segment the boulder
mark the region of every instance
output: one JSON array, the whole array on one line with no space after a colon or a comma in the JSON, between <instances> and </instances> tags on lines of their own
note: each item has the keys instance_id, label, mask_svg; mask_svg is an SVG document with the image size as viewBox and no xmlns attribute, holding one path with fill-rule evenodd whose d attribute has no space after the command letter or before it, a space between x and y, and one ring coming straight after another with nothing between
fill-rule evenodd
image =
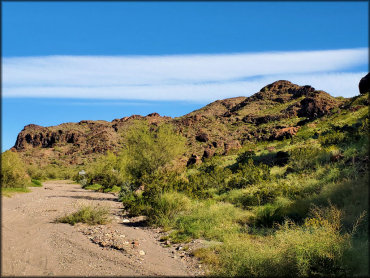
<instances>
[{"instance_id":1,"label":"boulder","mask_svg":"<svg viewBox=\"0 0 370 278\"><path fill-rule=\"evenodd\" d=\"M196 140L200 142L207 142L209 140L209 136L205 133L203 132L196 135Z\"/></svg>"},{"instance_id":2,"label":"boulder","mask_svg":"<svg viewBox=\"0 0 370 278\"><path fill-rule=\"evenodd\" d=\"M188 161L187 162L187 166L193 165L199 163L200 161L200 157L198 155L192 154Z\"/></svg>"},{"instance_id":3,"label":"boulder","mask_svg":"<svg viewBox=\"0 0 370 278\"><path fill-rule=\"evenodd\" d=\"M340 103L335 99L328 94L322 91L315 91L311 96L304 98L300 103L300 108L297 114L298 117L306 117L311 119L315 119L323 116L330 113L330 110L339 106Z\"/></svg>"},{"instance_id":4,"label":"boulder","mask_svg":"<svg viewBox=\"0 0 370 278\"><path fill-rule=\"evenodd\" d=\"M369 73L361 79L359 83L359 88L360 94L365 94L369 92L370 92L370 73Z\"/></svg>"},{"instance_id":5,"label":"boulder","mask_svg":"<svg viewBox=\"0 0 370 278\"><path fill-rule=\"evenodd\" d=\"M215 152L214 149L208 148L206 150L205 148L202 158L209 158L213 156Z\"/></svg>"}]
</instances>

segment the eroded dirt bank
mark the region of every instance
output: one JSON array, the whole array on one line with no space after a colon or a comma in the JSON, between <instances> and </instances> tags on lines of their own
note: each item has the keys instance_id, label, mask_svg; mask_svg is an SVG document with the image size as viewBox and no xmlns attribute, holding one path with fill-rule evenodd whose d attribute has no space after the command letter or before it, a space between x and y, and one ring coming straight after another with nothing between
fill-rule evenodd
<instances>
[{"instance_id":1,"label":"eroded dirt bank","mask_svg":"<svg viewBox=\"0 0 370 278\"><path fill-rule=\"evenodd\" d=\"M2 275L18 276L22 275L49 276L136 276L140 275L149 276L159 275L172 276L191 276L203 274L200 269L195 268L193 263L184 256L174 255L173 248L163 248L158 241L158 235L154 230L137 227L131 223L123 223L124 219L121 214L122 205L114 195L83 190L78 184L73 184L67 181L50 181L44 183L43 188L31 188L32 193L18 194L10 198L2 197ZM80 204L99 204L111 207L113 221L103 227L91 227L84 225L73 226L61 223L53 223L56 218L74 211ZM111 236L119 237L121 246L116 249L109 243L116 242Z\"/></svg>"}]
</instances>

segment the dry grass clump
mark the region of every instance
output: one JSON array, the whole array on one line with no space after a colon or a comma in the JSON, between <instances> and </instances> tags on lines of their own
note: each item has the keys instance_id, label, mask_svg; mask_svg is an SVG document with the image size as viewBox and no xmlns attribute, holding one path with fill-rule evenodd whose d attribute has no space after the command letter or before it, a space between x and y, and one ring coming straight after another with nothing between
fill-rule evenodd
<instances>
[{"instance_id":1,"label":"dry grass clump","mask_svg":"<svg viewBox=\"0 0 370 278\"><path fill-rule=\"evenodd\" d=\"M202 252L198 255L205 261L213 262L214 274L225 276L242 276L246 277L267 276L285 276L289 277L306 276L342 276L348 274L345 263L345 255L351 247L351 235L347 233L340 233L341 211L331 205L329 208L321 209L316 207L311 210L311 217L307 218L302 226L288 220L279 226L275 234L267 236L242 234L235 234L227 239L223 245L219 246L213 247L213 253ZM216 260L213 254L218 254L218 258Z\"/></svg>"},{"instance_id":2,"label":"dry grass clump","mask_svg":"<svg viewBox=\"0 0 370 278\"><path fill-rule=\"evenodd\" d=\"M67 215L64 216L57 219L56 222L64 223L68 223L72 225L74 225L77 223L85 223L91 225L99 225L106 224L110 222L109 215L109 208L104 206L102 206L82 205L77 211L71 214Z\"/></svg>"}]
</instances>

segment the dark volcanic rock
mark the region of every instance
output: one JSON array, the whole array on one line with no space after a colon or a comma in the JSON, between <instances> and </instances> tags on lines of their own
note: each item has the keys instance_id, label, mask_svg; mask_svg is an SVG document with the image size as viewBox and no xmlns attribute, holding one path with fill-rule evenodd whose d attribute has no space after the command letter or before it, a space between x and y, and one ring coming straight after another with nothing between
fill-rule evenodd
<instances>
[{"instance_id":1,"label":"dark volcanic rock","mask_svg":"<svg viewBox=\"0 0 370 278\"><path fill-rule=\"evenodd\" d=\"M214 149L210 148L207 148L206 150L205 148L202 158L209 158L213 156L215 152Z\"/></svg>"},{"instance_id":2,"label":"dark volcanic rock","mask_svg":"<svg viewBox=\"0 0 370 278\"><path fill-rule=\"evenodd\" d=\"M370 73L369 73L361 79L359 83L359 88L360 94L364 94L368 92L370 92Z\"/></svg>"},{"instance_id":3,"label":"dark volcanic rock","mask_svg":"<svg viewBox=\"0 0 370 278\"><path fill-rule=\"evenodd\" d=\"M187 166L188 166L198 163L200 161L200 157L197 155L193 154L189 159L187 162Z\"/></svg>"},{"instance_id":4,"label":"dark volcanic rock","mask_svg":"<svg viewBox=\"0 0 370 278\"><path fill-rule=\"evenodd\" d=\"M200 133L196 136L196 140L200 142L207 142L209 140L209 136L205 133Z\"/></svg>"},{"instance_id":5,"label":"dark volcanic rock","mask_svg":"<svg viewBox=\"0 0 370 278\"><path fill-rule=\"evenodd\" d=\"M305 117L313 119L316 118L321 117L329 113L332 108L339 107L340 103L334 98L332 97L328 94L322 91L315 91L315 92L312 96L304 98L300 103L300 108L298 111L297 115L300 117Z\"/></svg>"}]
</instances>

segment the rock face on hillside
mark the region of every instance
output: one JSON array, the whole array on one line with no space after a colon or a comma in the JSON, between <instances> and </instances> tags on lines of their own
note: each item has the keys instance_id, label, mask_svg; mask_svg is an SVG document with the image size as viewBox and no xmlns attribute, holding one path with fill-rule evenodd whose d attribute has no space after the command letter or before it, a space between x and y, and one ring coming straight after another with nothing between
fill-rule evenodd
<instances>
[{"instance_id":1,"label":"rock face on hillside","mask_svg":"<svg viewBox=\"0 0 370 278\"><path fill-rule=\"evenodd\" d=\"M177 131L187 138L187 151L183 158L184 163L190 165L217 154L227 154L242 147L247 141L262 140L280 140L293 137L298 131L302 123L306 123L330 113L332 109L340 106L344 100L339 100L322 91L316 90L310 86L299 86L288 81L280 80L264 87L257 93L249 97L238 97L216 101L186 115L178 118L163 117L156 113L145 116L135 115L111 121L82 121L78 123L65 123L57 126L45 127L31 124L26 126L19 134L14 149L26 160L35 161L39 164L57 160L71 164L82 164L86 161L108 151L116 152L122 147L121 136L136 121L146 121L154 126L164 123L172 124ZM367 84L366 80L359 84Z\"/></svg>"}]
</instances>

